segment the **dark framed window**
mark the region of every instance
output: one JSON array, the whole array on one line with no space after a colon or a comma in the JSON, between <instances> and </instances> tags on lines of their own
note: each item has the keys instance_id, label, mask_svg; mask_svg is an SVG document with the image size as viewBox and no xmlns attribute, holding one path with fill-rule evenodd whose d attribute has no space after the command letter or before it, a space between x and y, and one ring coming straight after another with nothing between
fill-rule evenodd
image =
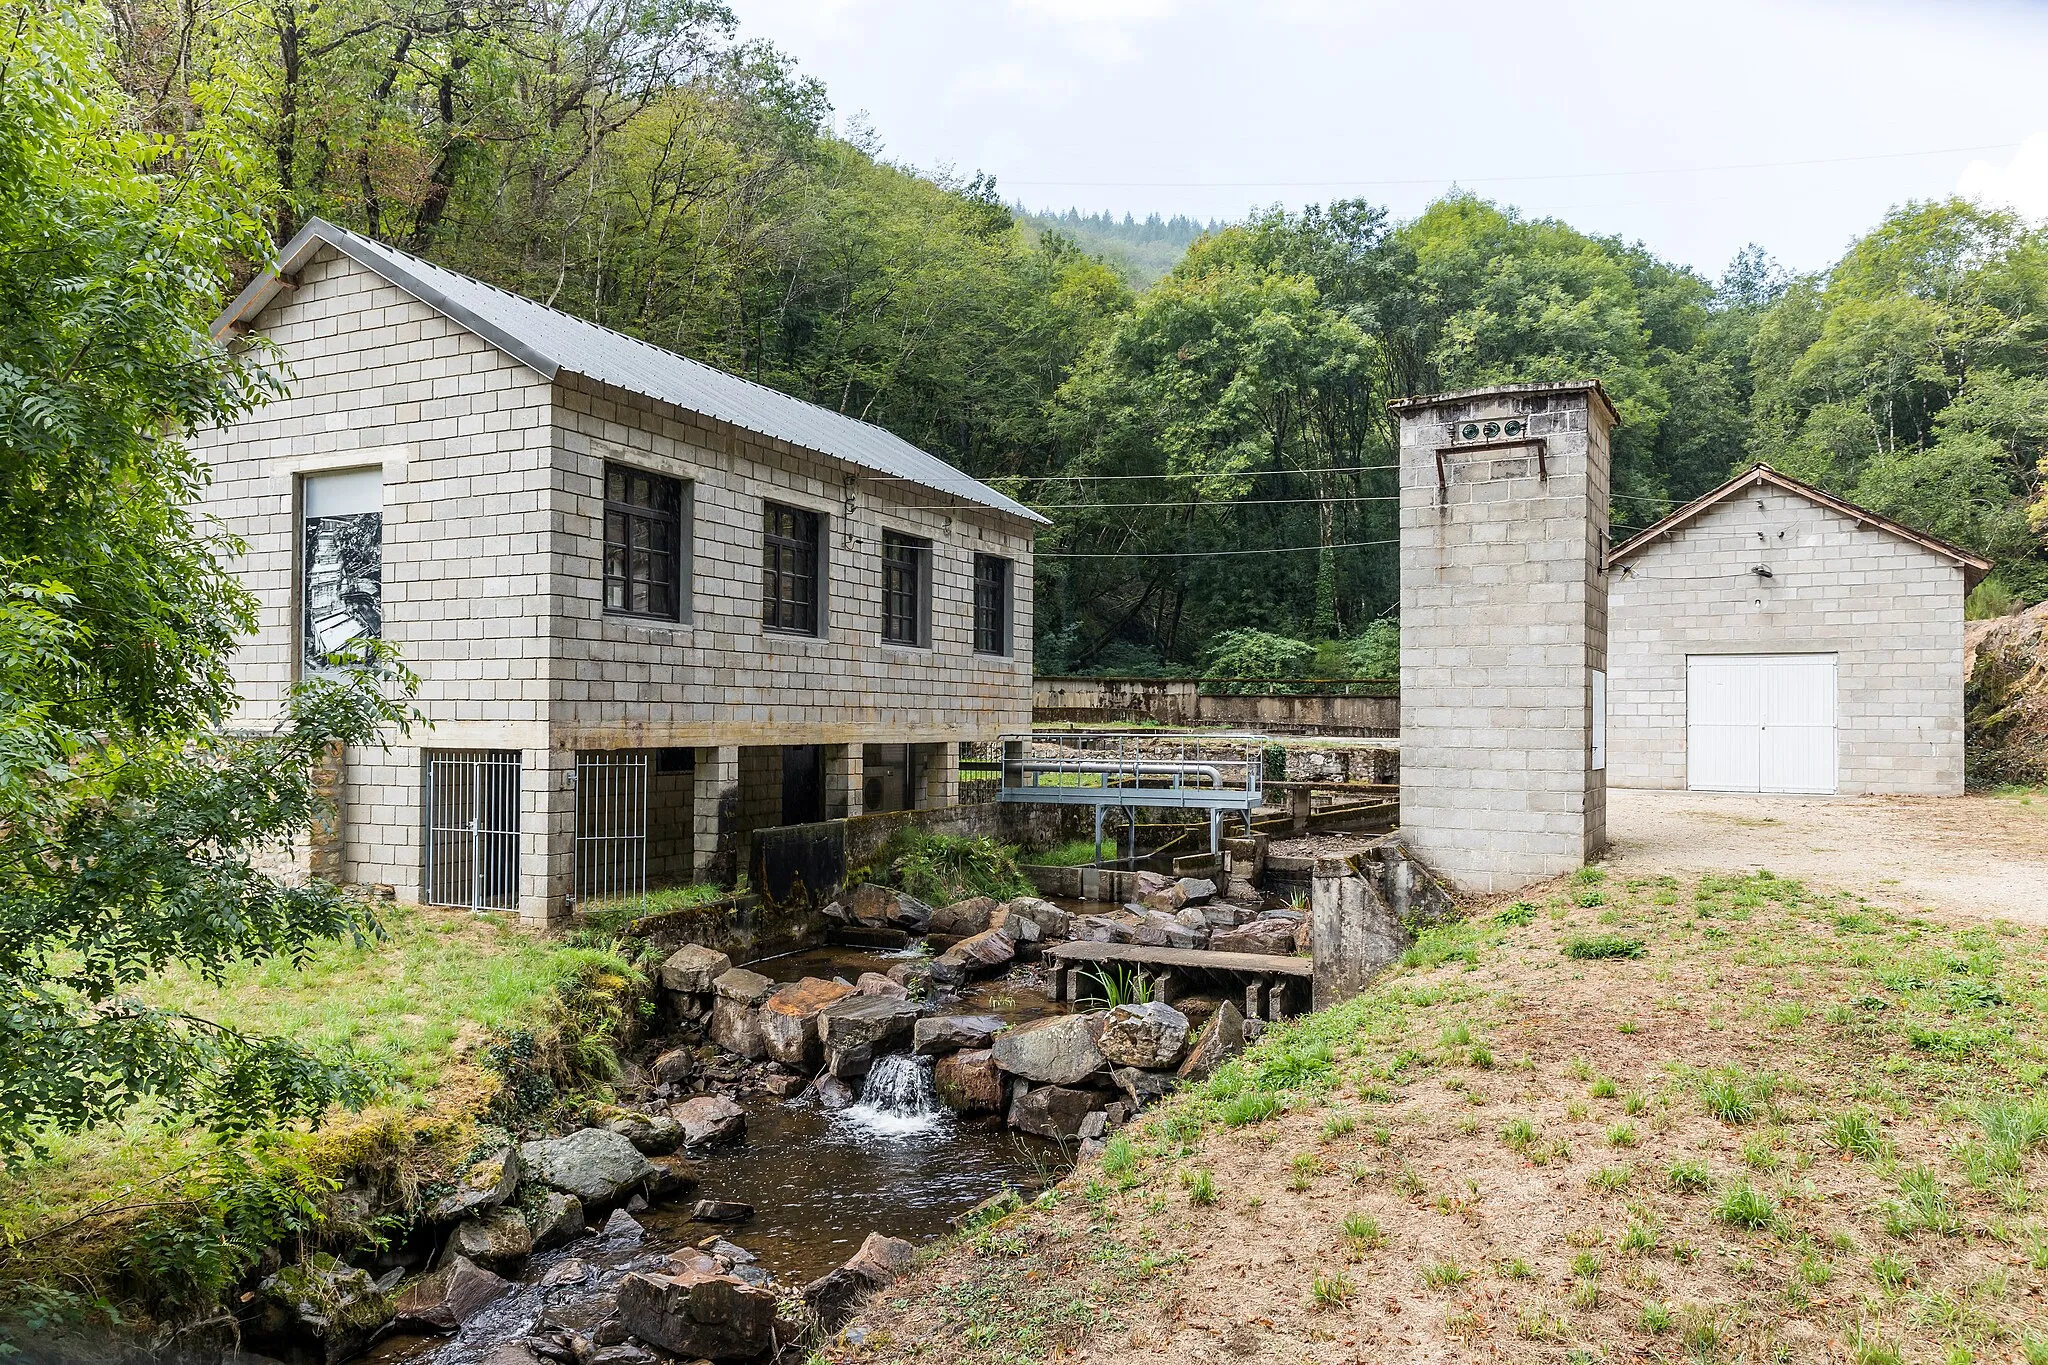
<instances>
[{"instance_id":1,"label":"dark framed window","mask_svg":"<svg viewBox=\"0 0 2048 1365\"><path fill-rule=\"evenodd\" d=\"M1011 587L1011 561L994 556L977 554L974 559L974 648L979 654L1006 655L1010 653Z\"/></svg>"},{"instance_id":2,"label":"dark framed window","mask_svg":"<svg viewBox=\"0 0 2048 1365\"><path fill-rule=\"evenodd\" d=\"M892 532L884 532L882 543L882 637L886 642L920 647L929 643L926 616L931 545L929 541Z\"/></svg>"},{"instance_id":3,"label":"dark framed window","mask_svg":"<svg viewBox=\"0 0 2048 1365\"><path fill-rule=\"evenodd\" d=\"M768 629L815 635L819 628L819 577L821 516L817 513L773 503L764 504L763 624Z\"/></svg>"},{"instance_id":4,"label":"dark framed window","mask_svg":"<svg viewBox=\"0 0 2048 1365\"><path fill-rule=\"evenodd\" d=\"M670 620L682 619L685 576L685 486L677 479L608 463L605 467L606 496L605 515L604 601L607 613Z\"/></svg>"}]
</instances>

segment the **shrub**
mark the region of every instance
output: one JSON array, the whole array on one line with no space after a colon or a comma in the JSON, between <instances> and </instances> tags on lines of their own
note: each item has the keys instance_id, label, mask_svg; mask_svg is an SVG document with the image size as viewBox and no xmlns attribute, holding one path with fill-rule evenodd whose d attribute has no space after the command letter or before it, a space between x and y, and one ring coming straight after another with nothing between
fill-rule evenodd
<instances>
[{"instance_id":1,"label":"shrub","mask_svg":"<svg viewBox=\"0 0 2048 1365\"><path fill-rule=\"evenodd\" d=\"M853 876L891 886L929 904L946 905L978 895L1002 900L1033 893L1034 887L1020 872L1015 849L985 836L971 837L935 833L909 825L892 835L867 866Z\"/></svg>"},{"instance_id":2,"label":"shrub","mask_svg":"<svg viewBox=\"0 0 2048 1365\"><path fill-rule=\"evenodd\" d=\"M1587 936L1576 936L1568 940L1564 949L1566 956L1575 960L1634 959L1643 957L1647 948L1643 940L1618 934L1599 934Z\"/></svg>"}]
</instances>

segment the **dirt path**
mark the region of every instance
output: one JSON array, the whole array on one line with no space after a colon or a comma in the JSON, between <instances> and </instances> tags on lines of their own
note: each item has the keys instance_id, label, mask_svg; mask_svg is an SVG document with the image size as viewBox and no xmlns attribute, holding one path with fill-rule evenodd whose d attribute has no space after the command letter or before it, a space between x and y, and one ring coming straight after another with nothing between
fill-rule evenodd
<instances>
[{"instance_id":1,"label":"dirt path","mask_svg":"<svg viewBox=\"0 0 2048 1365\"><path fill-rule=\"evenodd\" d=\"M1616 789L1609 794L1610 862L1619 869L1672 873L1763 869L1835 889L1851 890L1894 907L2048 924L2048 801L1972 796L1945 798L1877 797L1762 797Z\"/></svg>"}]
</instances>

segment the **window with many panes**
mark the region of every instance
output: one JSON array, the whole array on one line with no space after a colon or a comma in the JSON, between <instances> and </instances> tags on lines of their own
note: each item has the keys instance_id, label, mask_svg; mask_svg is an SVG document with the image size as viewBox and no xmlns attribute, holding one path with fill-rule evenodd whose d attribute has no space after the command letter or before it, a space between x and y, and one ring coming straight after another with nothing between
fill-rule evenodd
<instances>
[{"instance_id":1,"label":"window with many panes","mask_svg":"<svg viewBox=\"0 0 2048 1365\"><path fill-rule=\"evenodd\" d=\"M819 628L820 515L814 512L767 502L764 507L763 623L768 629L816 635Z\"/></svg>"},{"instance_id":2,"label":"window with many panes","mask_svg":"<svg viewBox=\"0 0 2048 1365\"><path fill-rule=\"evenodd\" d=\"M977 554L974 559L974 647L979 654L1006 655L1010 652L1010 620L1011 562L999 557Z\"/></svg>"},{"instance_id":3,"label":"window with many panes","mask_svg":"<svg viewBox=\"0 0 2048 1365\"><path fill-rule=\"evenodd\" d=\"M882 639L891 643L921 647L929 642L925 623L930 545L928 541L892 532L884 532L882 543Z\"/></svg>"},{"instance_id":4,"label":"window with many panes","mask_svg":"<svg viewBox=\"0 0 2048 1365\"><path fill-rule=\"evenodd\" d=\"M617 465L606 464L604 597L606 612L676 621L683 616L686 553L685 488L681 480Z\"/></svg>"}]
</instances>

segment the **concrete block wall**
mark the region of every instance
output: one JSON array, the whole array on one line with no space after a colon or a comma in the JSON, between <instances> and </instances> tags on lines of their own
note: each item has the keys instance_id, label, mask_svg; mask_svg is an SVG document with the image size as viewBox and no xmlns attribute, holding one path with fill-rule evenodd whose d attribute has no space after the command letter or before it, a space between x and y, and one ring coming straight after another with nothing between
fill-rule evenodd
<instances>
[{"instance_id":1,"label":"concrete block wall","mask_svg":"<svg viewBox=\"0 0 2048 1365\"><path fill-rule=\"evenodd\" d=\"M1605 547L1611 410L1591 385L1536 384L1408 401L1397 406L1401 417L1401 790L1403 834L1426 865L1465 890L1499 892L1578 867L1605 843L1605 775L1592 767L1592 675L1606 666ZM1464 424L1513 419L1527 427L1522 442L1460 437Z\"/></svg>"},{"instance_id":2,"label":"concrete block wall","mask_svg":"<svg viewBox=\"0 0 2048 1365\"><path fill-rule=\"evenodd\" d=\"M195 446L215 472L200 508L249 546L233 567L260 602L259 628L233 661L249 725L273 722L298 671L299 494L304 475L375 466L383 471L383 635L422 679L418 702L428 724L384 749L350 750L340 791L345 877L422 896L427 749L517 750L521 755L520 914L535 921L559 916L573 888L574 753L580 749L696 747L699 759L687 854L669 847L701 873L732 862L736 821L772 823L780 817L779 769L742 785L738 752L783 744L942 743L948 746L1028 726L1031 718L1031 528L1025 523L692 414L564 374L552 383L346 257L328 248L257 319L286 359L289 394L228 429L200 434ZM602 614L602 467L606 458L684 478L693 486L691 612L674 626ZM760 621L762 502L773 499L825 513L826 629L816 640L765 633ZM880 538L885 527L933 541L931 646L912 650L880 643ZM972 562L976 550L1012 560L1012 653L1003 658L972 651Z\"/></svg>"},{"instance_id":3,"label":"concrete block wall","mask_svg":"<svg viewBox=\"0 0 2048 1365\"><path fill-rule=\"evenodd\" d=\"M1694 654L1836 653L1838 791L1951 795L1963 790L1963 571L1955 562L1881 528L1854 519L1782 488L1766 485L1736 493L1620 562L1610 573L1611 657L1609 708L1610 780L1617 786L1680 789L1687 787L1687 656ZM1772 569L1768 580L1753 573L1759 563Z\"/></svg>"},{"instance_id":4,"label":"concrete block wall","mask_svg":"<svg viewBox=\"0 0 2048 1365\"><path fill-rule=\"evenodd\" d=\"M1029 526L988 509L960 505L923 487L875 477L719 422L564 375L556 394L557 497L554 724L579 747L737 743L749 745L927 742L987 739L1031 721L1031 538ZM667 624L605 615L602 609L603 467L609 461L676 477L691 485L693 572L685 621ZM762 622L763 504L771 501L815 511L822 516L826 586L821 633L814 638L767 630ZM881 641L881 538L886 529L931 541L930 646L912 648ZM1009 559L1012 569L1012 653L1004 658L974 653L972 557L978 552Z\"/></svg>"}]
</instances>

